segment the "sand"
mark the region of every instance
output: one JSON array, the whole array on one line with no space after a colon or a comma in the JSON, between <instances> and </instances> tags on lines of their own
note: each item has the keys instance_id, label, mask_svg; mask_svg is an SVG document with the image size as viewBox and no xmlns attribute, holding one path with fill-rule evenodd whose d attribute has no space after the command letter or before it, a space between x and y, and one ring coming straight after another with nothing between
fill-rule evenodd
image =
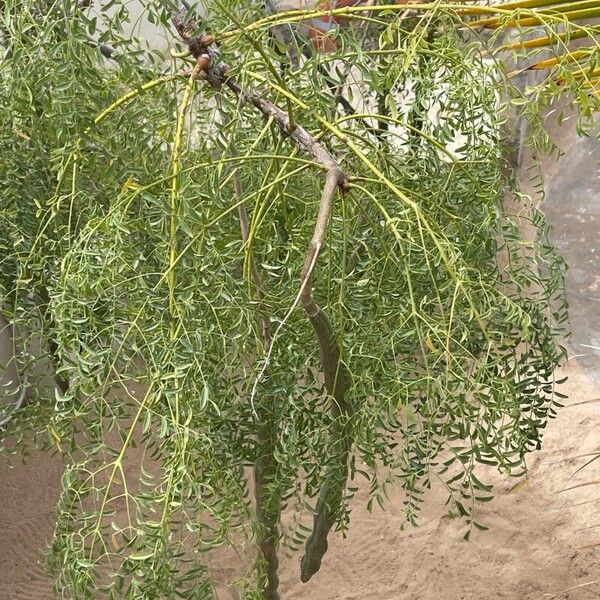
<instances>
[{"instance_id":1,"label":"sand","mask_svg":"<svg viewBox=\"0 0 600 600\"><path fill-rule=\"evenodd\" d=\"M565 387L570 396L569 404L548 427L543 449L531 455L529 479L515 487L516 480L495 475L496 498L490 503L480 505L477 510L478 520L491 528L486 532L474 532L470 542L463 541L464 523L443 515L442 493L434 489L426 502L420 528L403 527L400 493L392 494L386 511L377 510L370 514L365 510L366 488L355 499L350 530L346 539L332 534L330 548L321 572L305 585L298 581L298 556L282 561L282 599L326 600L330 599L479 600L486 598L514 600L561 599L592 599L600 596L600 577L600 548L588 547L600 542L600 514L600 486L588 486L561 492L564 488L599 477L600 467L592 465L570 479L575 471L587 459L578 457L599 448L600 402L577 404L583 401L600 398L600 391L574 360L563 370L570 378ZM51 581L43 572L43 553L52 533L54 504L58 493L61 470L60 459L46 455L34 455L25 464L17 462L12 469L0 465L0 600L49 600L53 598Z\"/></svg>"},{"instance_id":2,"label":"sand","mask_svg":"<svg viewBox=\"0 0 600 600\"><path fill-rule=\"evenodd\" d=\"M531 455L529 479L516 487L514 479L495 476L496 497L493 502L478 506L477 518L491 529L486 532L474 532L470 542L463 541L465 526L461 521L442 516L441 493L436 489L425 505L421 526L417 530L409 526L402 531L401 494L393 495L386 510L370 515L358 505L354 511L348 539L333 537L323 570L308 584L304 585L292 582L297 575L296 560L285 563L283 598L311 599L478 600L484 599L529 600L548 598L580 599L600 597L600 583L562 593L567 589L582 586L600 578L600 550L584 546L600 542L600 529L589 528L600 523L600 486L590 486L560 493L563 488L597 477L600 470L591 466L568 481L571 475L585 460L574 457L599 448L600 402L564 408L557 419L548 427L543 450ZM564 369L570 377L567 389L573 403L600 396L592 383L575 363Z\"/></svg>"}]
</instances>

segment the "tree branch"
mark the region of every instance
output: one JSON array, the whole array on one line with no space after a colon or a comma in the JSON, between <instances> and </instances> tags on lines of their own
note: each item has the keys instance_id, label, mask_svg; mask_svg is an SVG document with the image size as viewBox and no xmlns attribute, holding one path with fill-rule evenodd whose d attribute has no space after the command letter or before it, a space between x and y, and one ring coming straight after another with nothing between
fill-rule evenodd
<instances>
[{"instance_id":1,"label":"tree branch","mask_svg":"<svg viewBox=\"0 0 600 600\"><path fill-rule=\"evenodd\" d=\"M333 168L328 171L313 234L305 259L302 277L303 282L300 300L308 316L318 341L326 388L331 399L331 409L335 431L332 444L332 462L328 467L324 483L319 496L314 514L313 531L306 544L304 557L301 562L301 581L306 582L319 570L323 557L327 550L327 536L337 519L342 502L347 479L348 459L351 447L351 438L349 434L350 420L355 411L352 402L347 396L352 384L352 376L348 368L342 361L340 348L334 328L326 314L317 303L312 294L312 277L318 256L324 246L326 234L335 195L345 176L340 168Z\"/></svg>"},{"instance_id":2,"label":"tree branch","mask_svg":"<svg viewBox=\"0 0 600 600\"><path fill-rule=\"evenodd\" d=\"M351 446L349 426L353 412L352 402L348 400L347 393L352 384L351 373L341 359L341 353L335 330L328 317L315 300L312 293L312 278L319 255L325 243L326 233L336 192L348 189L347 177L334 156L302 126L291 123L288 113L258 92L245 92L229 74L229 67L221 60L212 36L204 35L193 37L193 32L198 30L197 23L183 21L182 15L174 15L172 19L174 26L196 60L206 65L203 78L217 91L227 86L242 102L251 104L266 117L271 117L282 133L290 138L298 148L311 156L326 172L325 184L320 201L313 234L306 255L301 276L301 286L295 302L273 336L261 371L253 387L252 401L258 384L268 365L275 340L280 329L298 303L302 304L315 333L319 347L326 391L332 399L331 410L334 422L332 461L328 467L315 510L313 531L306 544L306 552L301 564L301 578L305 583L318 571L327 548L327 536L338 516L346 484L348 458ZM239 216L244 236L244 219L247 225L247 217L242 210Z\"/></svg>"}]
</instances>

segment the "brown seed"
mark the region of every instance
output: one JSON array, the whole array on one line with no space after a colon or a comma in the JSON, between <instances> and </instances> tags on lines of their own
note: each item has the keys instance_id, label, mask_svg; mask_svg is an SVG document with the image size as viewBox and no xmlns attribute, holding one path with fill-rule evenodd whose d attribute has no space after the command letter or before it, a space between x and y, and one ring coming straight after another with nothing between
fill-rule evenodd
<instances>
[{"instance_id":1,"label":"brown seed","mask_svg":"<svg viewBox=\"0 0 600 600\"><path fill-rule=\"evenodd\" d=\"M215 38L211 35L206 34L201 36L199 41L201 45L206 46L208 46L214 42Z\"/></svg>"},{"instance_id":2,"label":"brown seed","mask_svg":"<svg viewBox=\"0 0 600 600\"><path fill-rule=\"evenodd\" d=\"M210 59L208 55L202 55L197 59L196 68L198 72L206 71L210 66Z\"/></svg>"}]
</instances>

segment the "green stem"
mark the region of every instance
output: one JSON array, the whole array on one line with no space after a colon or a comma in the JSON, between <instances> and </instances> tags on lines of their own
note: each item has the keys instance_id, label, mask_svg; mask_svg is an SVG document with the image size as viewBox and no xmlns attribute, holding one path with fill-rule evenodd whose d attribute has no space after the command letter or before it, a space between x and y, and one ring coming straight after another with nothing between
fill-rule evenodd
<instances>
[{"instance_id":1,"label":"green stem","mask_svg":"<svg viewBox=\"0 0 600 600\"><path fill-rule=\"evenodd\" d=\"M179 109L173 146L171 170L170 220L169 227L169 274L168 278L169 298L170 334L171 342L176 338L177 329L175 321L176 313L176 299L175 295L176 281L175 265L177 261L178 205L180 186L179 178L181 169L180 162L183 142L185 118L191 101L194 84L200 72L200 67L198 63L190 74Z\"/></svg>"}]
</instances>

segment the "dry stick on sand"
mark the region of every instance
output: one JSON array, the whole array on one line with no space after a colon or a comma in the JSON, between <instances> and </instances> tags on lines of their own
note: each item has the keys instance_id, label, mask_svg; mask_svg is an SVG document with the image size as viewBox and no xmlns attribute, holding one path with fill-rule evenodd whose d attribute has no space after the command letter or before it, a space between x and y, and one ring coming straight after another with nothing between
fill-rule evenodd
<instances>
[{"instance_id":1,"label":"dry stick on sand","mask_svg":"<svg viewBox=\"0 0 600 600\"><path fill-rule=\"evenodd\" d=\"M317 502L314 518L313 531L306 544L305 554L301 563L301 580L306 582L318 571L327 548L327 536L334 524L340 508L347 480L348 458L351 446L350 423L354 406L347 396L352 384L352 374L342 361L336 333L329 319L313 297L311 282L318 257L325 243L326 231L336 193L347 189L347 177L332 154L305 129L297 124L291 125L288 113L257 92L245 93L237 82L228 75L229 68L221 59L211 36L204 35L193 37L193 32L199 30L196 23L184 21L181 14L172 17L174 26L196 60L205 66L203 77L216 91L226 87L245 103L251 104L265 116L272 118L282 132L326 170L326 182L321 197L313 235L308 248L302 272L300 290L292 309L301 303L313 328L318 342L326 389L331 398L331 409L335 425L332 460L327 470L322 489ZM276 330L257 382L262 376L268 365L274 342L277 336Z\"/></svg>"}]
</instances>

